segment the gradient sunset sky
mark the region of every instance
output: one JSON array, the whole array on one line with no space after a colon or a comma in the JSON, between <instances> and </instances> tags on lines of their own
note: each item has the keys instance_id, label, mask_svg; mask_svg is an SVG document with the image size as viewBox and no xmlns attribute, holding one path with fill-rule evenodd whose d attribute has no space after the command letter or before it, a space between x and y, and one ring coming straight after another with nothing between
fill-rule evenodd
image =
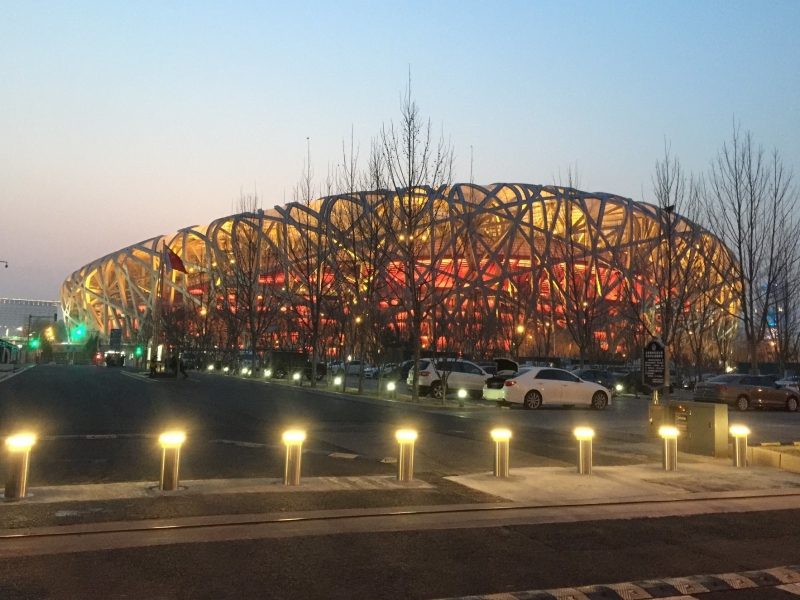
<instances>
[{"instance_id":1,"label":"gradient sunset sky","mask_svg":"<svg viewBox=\"0 0 800 600\"><path fill-rule=\"evenodd\" d=\"M582 189L614 193L646 201L651 198L651 174L667 140L687 171L703 172L731 131L734 118L769 150L776 146L800 178L800 2L679 2L251 2L5 2L0 0L0 258L12 266L0 270L0 297L57 299L63 278L87 262L135 242L229 214L240 190L263 193L265 209L288 200L305 161L307 137L319 183L328 166L340 160L342 140L353 130L363 158L380 125L396 119L410 68L415 96L424 114L451 138L457 157L456 181L469 181L470 147L474 149L474 182L554 183L569 164L579 168Z\"/></svg>"}]
</instances>

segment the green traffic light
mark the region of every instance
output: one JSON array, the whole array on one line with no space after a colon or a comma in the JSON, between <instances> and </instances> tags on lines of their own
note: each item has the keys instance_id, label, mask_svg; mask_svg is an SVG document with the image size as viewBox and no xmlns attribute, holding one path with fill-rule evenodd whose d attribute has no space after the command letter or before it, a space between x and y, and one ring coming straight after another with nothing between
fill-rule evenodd
<instances>
[{"instance_id":1,"label":"green traffic light","mask_svg":"<svg viewBox=\"0 0 800 600\"><path fill-rule=\"evenodd\" d=\"M35 349L39 347L39 343L40 343L38 339L34 338L35 339L31 339L30 344L29 344L32 349Z\"/></svg>"},{"instance_id":2,"label":"green traffic light","mask_svg":"<svg viewBox=\"0 0 800 600\"><path fill-rule=\"evenodd\" d=\"M75 331L75 336L78 337L83 337L85 331L83 327L78 327Z\"/></svg>"},{"instance_id":3,"label":"green traffic light","mask_svg":"<svg viewBox=\"0 0 800 600\"><path fill-rule=\"evenodd\" d=\"M135 356L138 357L142 356L143 355L143 351L142 347L136 347L135 352Z\"/></svg>"}]
</instances>

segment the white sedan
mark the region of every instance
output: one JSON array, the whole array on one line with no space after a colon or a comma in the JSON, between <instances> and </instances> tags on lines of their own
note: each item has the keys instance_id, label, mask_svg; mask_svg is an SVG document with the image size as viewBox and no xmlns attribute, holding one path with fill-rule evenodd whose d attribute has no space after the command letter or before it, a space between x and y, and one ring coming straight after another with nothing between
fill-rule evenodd
<instances>
[{"instance_id":1,"label":"white sedan","mask_svg":"<svg viewBox=\"0 0 800 600\"><path fill-rule=\"evenodd\" d=\"M605 409L610 402L610 391L600 385L592 382L584 381L565 370L546 367L535 367L525 373L506 381L503 388L505 402L524 404L524 408L533 409L540 408L542 404L571 405L586 405L596 409Z\"/></svg>"}]
</instances>

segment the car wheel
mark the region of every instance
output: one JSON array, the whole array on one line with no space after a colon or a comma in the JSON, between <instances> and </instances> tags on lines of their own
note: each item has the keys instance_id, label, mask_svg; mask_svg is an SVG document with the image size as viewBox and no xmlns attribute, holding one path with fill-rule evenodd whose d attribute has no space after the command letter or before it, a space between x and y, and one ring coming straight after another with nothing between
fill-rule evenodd
<instances>
[{"instance_id":1,"label":"car wheel","mask_svg":"<svg viewBox=\"0 0 800 600\"><path fill-rule=\"evenodd\" d=\"M542 403L542 397L540 393L536 390L532 390L525 395L523 404L525 408L530 409L536 409L540 407Z\"/></svg>"},{"instance_id":2,"label":"car wheel","mask_svg":"<svg viewBox=\"0 0 800 600\"><path fill-rule=\"evenodd\" d=\"M599 410L605 409L608 404L608 398L606 394L602 391L598 391L593 395L591 403L592 408Z\"/></svg>"},{"instance_id":3,"label":"car wheel","mask_svg":"<svg viewBox=\"0 0 800 600\"><path fill-rule=\"evenodd\" d=\"M441 382L436 382L431 385L430 391L430 396L436 399L442 399L444 394L444 389Z\"/></svg>"},{"instance_id":4,"label":"car wheel","mask_svg":"<svg viewBox=\"0 0 800 600\"><path fill-rule=\"evenodd\" d=\"M742 395L737 398L736 403L736 408L740 411L746 411L750 406L749 400L746 396Z\"/></svg>"},{"instance_id":5,"label":"car wheel","mask_svg":"<svg viewBox=\"0 0 800 600\"><path fill-rule=\"evenodd\" d=\"M798 400L795 396L790 396L786 402L786 410L790 412L796 412L798 409Z\"/></svg>"}]
</instances>

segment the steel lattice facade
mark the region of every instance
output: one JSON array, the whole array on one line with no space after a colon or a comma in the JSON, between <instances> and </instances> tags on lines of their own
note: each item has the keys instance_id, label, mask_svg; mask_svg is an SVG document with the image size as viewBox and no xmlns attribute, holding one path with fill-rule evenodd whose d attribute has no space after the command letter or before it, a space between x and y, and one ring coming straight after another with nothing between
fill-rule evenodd
<instances>
[{"instance_id":1,"label":"steel lattice facade","mask_svg":"<svg viewBox=\"0 0 800 600\"><path fill-rule=\"evenodd\" d=\"M613 307L627 290L636 289L643 302L653 302L658 290L650 283L647 264L659 261L664 216L656 207L611 194L589 193L567 188L521 184L495 184L484 186L457 184L441 190L414 190L429 209L428 229L439 233L427 265L432 281L469 288L475 307L496 311L511 305L526 285L543 298L537 305L551 311L553 323L563 326L568 314L558 306L566 302L567 271L578 268L592 273L593 289ZM204 226L196 226L140 242L91 262L71 274L62 285L61 298L66 318L107 335L110 329L121 328L127 338L135 332L144 316L153 311L163 243L181 257L190 273L173 272L164 282L162 297L168 303L201 302L198 285L222 285L216 266L231 263L231 248L237 235L253 231L279 258L283 281L294 281L293 272L299 270L297 253L286 250L292 239L313 232L314 244L324 243L333 249L346 234L334 216L347 205L369 214L385 233L397 229L393 217L399 194L385 190L329 196L305 205L293 203L267 210L224 217ZM679 215L674 215L674 261L682 277L701 277L708 285L703 292L732 315L737 311L729 284L733 264L730 251L707 231ZM606 346L610 345L625 325L619 315L603 325ZM396 277L403 260L402 253L392 251L385 277ZM338 272L336 250L327 255L326 271ZM381 305L390 310L404 304L388 296ZM388 286L398 297L404 293L402 286Z\"/></svg>"}]
</instances>

